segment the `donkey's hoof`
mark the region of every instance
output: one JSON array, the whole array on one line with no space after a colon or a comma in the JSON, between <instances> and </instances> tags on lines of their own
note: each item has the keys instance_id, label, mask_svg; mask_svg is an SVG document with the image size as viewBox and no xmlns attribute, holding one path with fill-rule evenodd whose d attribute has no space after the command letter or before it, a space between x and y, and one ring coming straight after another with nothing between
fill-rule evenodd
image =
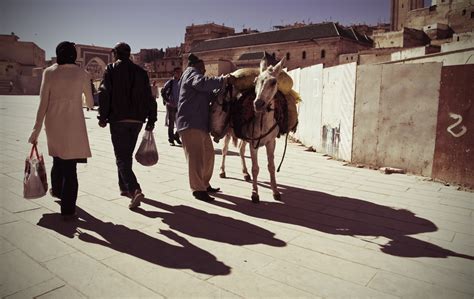
<instances>
[{"instance_id":1,"label":"donkey's hoof","mask_svg":"<svg viewBox=\"0 0 474 299\"><path fill-rule=\"evenodd\" d=\"M251 198L253 203L257 203L261 202L259 200L259 195L254 193L255 194L252 194Z\"/></svg>"},{"instance_id":2,"label":"donkey's hoof","mask_svg":"<svg viewBox=\"0 0 474 299\"><path fill-rule=\"evenodd\" d=\"M244 180L248 182L251 181L251 176L249 174L245 174L244 176Z\"/></svg>"},{"instance_id":3,"label":"donkey's hoof","mask_svg":"<svg viewBox=\"0 0 474 299\"><path fill-rule=\"evenodd\" d=\"M273 194L273 196L274 200L278 201L282 201L281 194Z\"/></svg>"},{"instance_id":4,"label":"donkey's hoof","mask_svg":"<svg viewBox=\"0 0 474 299\"><path fill-rule=\"evenodd\" d=\"M223 172L219 174L220 178L226 178L226 174L227 173Z\"/></svg>"}]
</instances>

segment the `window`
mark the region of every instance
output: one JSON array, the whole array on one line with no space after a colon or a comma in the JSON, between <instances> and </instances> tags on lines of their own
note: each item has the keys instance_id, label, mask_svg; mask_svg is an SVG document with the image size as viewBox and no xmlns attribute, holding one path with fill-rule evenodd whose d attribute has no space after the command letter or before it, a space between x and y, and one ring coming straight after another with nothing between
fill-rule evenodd
<instances>
[{"instance_id":1,"label":"window","mask_svg":"<svg viewBox=\"0 0 474 299\"><path fill-rule=\"evenodd\" d=\"M465 16L466 14L466 9L463 9L462 11L462 15Z\"/></svg>"},{"instance_id":2,"label":"window","mask_svg":"<svg viewBox=\"0 0 474 299\"><path fill-rule=\"evenodd\" d=\"M404 8L404 4L402 2L401 8Z\"/></svg>"},{"instance_id":3,"label":"window","mask_svg":"<svg viewBox=\"0 0 474 299\"><path fill-rule=\"evenodd\" d=\"M474 12L471 12L471 19L473 19L474 17Z\"/></svg>"},{"instance_id":4,"label":"window","mask_svg":"<svg viewBox=\"0 0 474 299\"><path fill-rule=\"evenodd\" d=\"M306 59L306 51L303 51L302 54L302 59Z\"/></svg>"},{"instance_id":5,"label":"window","mask_svg":"<svg viewBox=\"0 0 474 299\"><path fill-rule=\"evenodd\" d=\"M324 49L322 50L321 51L321 58L325 58L326 53Z\"/></svg>"},{"instance_id":6,"label":"window","mask_svg":"<svg viewBox=\"0 0 474 299\"><path fill-rule=\"evenodd\" d=\"M457 38L457 41L461 40L460 39L459 35Z\"/></svg>"},{"instance_id":7,"label":"window","mask_svg":"<svg viewBox=\"0 0 474 299\"><path fill-rule=\"evenodd\" d=\"M288 51L286 54L286 60L290 60L290 54Z\"/></svg>"}]
</instances>

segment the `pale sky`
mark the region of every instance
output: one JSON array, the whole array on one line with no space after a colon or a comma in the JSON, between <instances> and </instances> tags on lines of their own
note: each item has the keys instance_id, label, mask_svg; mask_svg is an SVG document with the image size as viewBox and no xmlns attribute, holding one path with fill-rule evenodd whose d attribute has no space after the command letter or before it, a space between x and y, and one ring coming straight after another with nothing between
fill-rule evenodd
<instances>
[{"instance_id":1,"label":"pale sky","mask_svg":"<svg viewBox=\"0 0 474 299\"><path fill-rule=\"evenodd\" d=\"M24 41L32 41L45 50L47 59L55 55L54 50L59 42L66 40L82 44L93 44L99 46L112 47L121 40L129 43L134 53L143 48L163 48L177 46L184 41L185 27L192 24L202 24L212 22L235 28L239 33L244 27L264 31L272 30L273 26L297 22L314 23L332 21L347 25L358 23L373 24L390 21L390 0L226 0L59 0L0 0L0 34L9 34L13 32Z\"/></svg>"}]
</instances>

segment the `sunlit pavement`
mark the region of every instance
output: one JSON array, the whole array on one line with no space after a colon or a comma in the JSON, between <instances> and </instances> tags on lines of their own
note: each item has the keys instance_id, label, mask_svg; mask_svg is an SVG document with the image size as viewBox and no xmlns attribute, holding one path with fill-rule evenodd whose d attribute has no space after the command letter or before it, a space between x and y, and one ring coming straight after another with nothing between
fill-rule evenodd
<instances>
[{"instance_id":1,"label":"sunlit pavement","mask_svg":"<svg viewBox=\"0 0 474 299\"><path fill-rule=\"evenodd\" d=\"M395 174L386 175L374 170L351 167L310 151L297 143L289 143L282 169L277 178L283 201L274 201L268 185L269 179L265 151L260 150L260 204L250 203L251 184L244 181L236 148L231 147L232 153L227 159L227 179L219 179L220 151L222 143L216 145L216 161L212 185L222 189L213 204L194 200L188 186L187 169L182 148L168 146L162 104L155 132L159 154L159 163L152 167L144 167L136 163L134 168L146 198L135 212L128 209L129 199L120 196L117 183L117 174L108 127L104 129L97 126L96 111L85 111L93 157L79 167L78 221L64 222L58 214L59 206L49 194L39 199L27 200L22 198L24 160L30 149L27 141L36 113L38 97L0 96L0 189L0 296L5 297L29 298L37 296L61 298L88 297L170 297L319 298L384 298L397 297L420 298L472 298L474 294L474 233L473 224L474 194L415 176ZM276 152L276 165L280 162L285 140L280 137ZM40 150L47 156L44 131L40 137ZM48 156L45 161L49 176L52 159Z\"/></svg>"}]
</instances>

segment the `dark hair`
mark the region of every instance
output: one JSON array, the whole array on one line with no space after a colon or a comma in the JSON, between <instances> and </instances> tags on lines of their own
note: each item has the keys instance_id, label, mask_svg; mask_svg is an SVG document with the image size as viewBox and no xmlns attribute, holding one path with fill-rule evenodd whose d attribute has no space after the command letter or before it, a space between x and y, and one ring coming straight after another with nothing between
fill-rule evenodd
<instances>
[{"instance_id":1,"label":"dark hair","mask_svg":"<svg viewBox=\"0 0 474 299\"><path fill-rule=\"evenodd\" d=\"M118 42L112 50L113 53L115 53L116 57L120 59L129 59L131 53L131 49L129 45L127 43L123 42Z\"/></svg>"},{"instance_id":2,"label":"dark hair","mask_svg":"<svg viewBox=\"0 0 474 299\"><path fill-rule=\"evenodd\" d=\"M176 67L172 70L174 71L178 71L177 70L181 71L181 67Z\"/></svg>"},{"instance_id":3,"label":"dark hair","mask_svg":"<svg viewBox=\"0 0 474 299\"><path fill-rule=\"evenodd\" d=\"M77 52L75 47L75 43L66 41L62 41L64 42L59 43L56 49L57 62L59 65L66 64L75 64L75 62L77 58Z\"/></svg>"},{"instance_id":4,"label":"dark hair","mask_svg":"<svg viewBox=\"0 0 474 299\"><path fill-rule=\"evenodd\" d=\"M188 57L188 66L195 66L200 63L203 63L203 60L200 59L195 55L191 53L190 53Z\"/></svg>"}]
</instances>

